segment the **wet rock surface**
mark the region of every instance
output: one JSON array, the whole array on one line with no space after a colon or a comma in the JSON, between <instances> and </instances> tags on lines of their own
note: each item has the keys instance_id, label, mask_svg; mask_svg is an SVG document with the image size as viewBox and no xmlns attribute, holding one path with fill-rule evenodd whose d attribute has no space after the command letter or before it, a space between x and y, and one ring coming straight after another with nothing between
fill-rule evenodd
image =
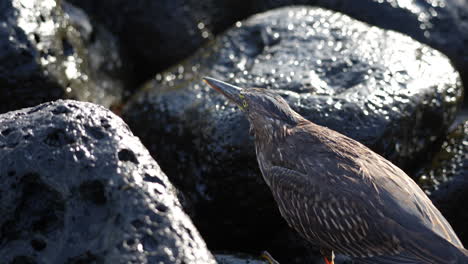
<instances>
[{"instance_id":1,"label":"wet rock surface","mask_svg":"<svg viewBox=\"0 0 468 264\"><path fill-rule=\"evenodd\" d=\"M285 242L272 239L277 231L287 229L258 170L252 139L248 134L248 123L240 111L200 81L202 76L209 76L245 87L258 87L272 89L284 96L293 108L310 120L343 133L365 144L402 167L406 167L444 132L451 122L461 99L461 88L458 75L444 56L428 47L400 34L379 29L354 20L344 15L318 8L295 7L276 10L257 15L243 22L200 50L190 59L155 78L128 104L124 111L124 118L160 163L162 167L186 196L185 205L210 246L224 250L244 248L255 250L267 249L272 252L284 247ZM279 255L278 261L289 261L291 256ZM229 234L220 234L218 230L229 230Z\"/></svg>"},{"instance_id":2,"label":"wet rock surface","mask_svg":"<svg viewBox=\"0 0 468 264\"><path fill-rule=\"evenodd\" d=\"M98 86L99 90L93 93L89 93L83 100L100 104L107 107L116 105L122 103L130 93L135 86L135 77L131 72L133 65L129 58L121 52L122 48L118 38L102 25L94 21L81 9L62 0L61 5L63 10L70 23L80 34L84 46L83 53L85 57L90 77Z\"/></svg>"},{"instance_id":3,"label":"wet rock surface","mask_svg":"<svg viewBox=\"0 0 468 264\"><path fill-rule=\"evenodd\" d=\"M340 0L260 0L241 2L229 0L219 1L205 1L201 4L197 1L188 0L168 1L158 1L157 5L149 0L129 1L112 1L70 0L75 4L83 8L119 35L129 52L137 62L137 72L143 71L142 78L146 77L175 63L195 51L211 33L218 34L236 22L254 14L284 6L299 5L308 5L319 6L341 12L361 21L386 29L391 29L408 35L417 40L443 52L454 62L466 83L468 82L468 53L465 48L468 38L468 4L462 0L449 1L443 0L396 1L392 0L358 0L354 1Z\"/></svg>"},{"instance_id":4,"label":"wet rock surface","mask_svg":"<svg viewBox=\"0 0 468 264\"><path fill-rule=\"evenodd\" d=\"M25 107L60 98L71 98L98 103L107 106L120 101L123 86L119 78L113 78L110 73L118 67L120 58L109 56L112 48L99 49L98 46L112 47L112 40L104 38L102 33L96 33L94 39L85 36L72 24L73 11L65 15L59 3L54 0L50 1L34 0L14 0L0 2L0 113ZM91 25L84 15L79 22L83 25ZM86 29L94 32L92 26ZM101 62L95 61L101 57Z\"/></svg>"},{"instance_id":5,"label":"wet rock surface","mask_svg":"<svg viewBox=\"0 0 468 264\"><path fill-rule=\"evenodd\" d=\"M212 37L212 33L218 33L225 29L239 19L246 16L249 9L245 8L245 3L233 0L218 1L214 0L203 1L193 0L164 0L159 1L145 0L128 1L124 0L105 0L101 1L87 0L71 0L70 2L83 8L98 21L106 26L117 35L125 48L124 52L130 56L135 63L134 71L140 80L146 80L150 78L156 73L176 63L191 54L205 42Z\"/></svg>"},{"instance_id":6,"label":"wet rock surface","mask_svg":"<svg viewBox=\"0 0 468 264\"><path fill-rule=\"evenodd\" d=\"M468 213L466 209L466 202L468 199L468 120L453 129L442 143L440 148L429 164L418 173L417 178L420 185L430 196L432 200L451 224L464 245L468 245Z\"/></svg>"},{"instance_id":7,"label":"wet rock surface","mask_svg":"<svg viewBox=\"0 0 468 264\"><path fill-rule=\"evenodd\" d=\"M175 189L150 155L121 119L102 107L93 104L67 100L49 103L0 115L0 212L0 263L216 263L190 220L182 210L175 196Z\"/></svg>"},{"instance_id":8,"label":"wet rock surface","mask_svg":"<svg viewBox=\"0 0 468 264\"><path fill-rule=\"evenodd\" d=\"M466 48L468 41L468 3L463 0L455 0L451 1L443 0L429 0L407 1L383 0L359 0L355 1L339 0L330 1L328 0L260 0L252 2L251 8L253 13L268 10L276 7L303 4L320 6L341 12L359 20L384 29L390 29L403 33L444 53L452 60L456 67L460 72L465 84L468 84L468 51Z\"/></svg>"}]
</instances>

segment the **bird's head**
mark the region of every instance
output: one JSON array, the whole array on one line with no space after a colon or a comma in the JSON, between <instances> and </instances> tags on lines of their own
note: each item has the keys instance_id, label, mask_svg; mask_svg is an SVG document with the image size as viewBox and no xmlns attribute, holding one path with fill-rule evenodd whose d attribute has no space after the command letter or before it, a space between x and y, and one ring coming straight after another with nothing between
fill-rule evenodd
<instances>
[{"instance_id":1,"label":"bird's head","mask_svg":"<svg viewBox=\"0 0 468 264\"><path fill-rule=\"evenodd\" d=\"M268 127L272 125L296 125L302 118L299 114L292 110L286 101L279 95L266 89L258 88L242 88L205 76L204 81L214 89L222 94L244 111L254 128L258 128L258 126Z\"/></svg>"}]
</instances>

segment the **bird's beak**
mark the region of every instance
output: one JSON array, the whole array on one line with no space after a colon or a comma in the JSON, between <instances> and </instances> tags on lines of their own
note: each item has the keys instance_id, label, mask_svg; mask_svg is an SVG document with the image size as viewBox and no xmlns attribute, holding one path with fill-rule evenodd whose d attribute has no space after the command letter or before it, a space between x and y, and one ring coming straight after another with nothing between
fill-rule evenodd
<instances>
[{"instance_id":1,"label":"bird's beak","mask_svg":"<svg viewBox=\"0 0 468 264\"><path fill-rule=\"evenodd\" d=\"M210 86L217 91L222 94L230 100L235 103L242 109L243 109L247 106L243 94L241 94L242 88L223 82L209 77L204 77L203 80Z\"/></svg>"}]
</instances>

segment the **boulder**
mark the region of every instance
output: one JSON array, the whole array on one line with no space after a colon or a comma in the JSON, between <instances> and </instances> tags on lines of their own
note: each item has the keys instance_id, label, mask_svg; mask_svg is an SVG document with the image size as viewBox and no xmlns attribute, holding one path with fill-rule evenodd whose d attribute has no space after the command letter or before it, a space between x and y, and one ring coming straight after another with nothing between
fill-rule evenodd
<instances>
[{"instance_id":1,"label":"boulder","mask_svg":"<svg viewBox=\"0 0 468 264\"><path fill-rule=\"evenodd\" d=\"M430 161L417 174L418 182L429 195L431 199L437 207L447 219L452 226L464 245L468 245L468 213L465 202L468 201L468 121L465 120L452 129L452 130L442 142L439 149L435 151L435 154Z\"/></svg>"},{"instance_id":2,"label":"boulder","mask_svg":"<svg viewBox=\"0 0 468 264\"><path fill-rule=\"evenodd\" d=\"M215 256L218 264L268 264L269 262L264 259L262 260L258 260L258 259L247 256L240 256L229 254L217 254Z\"/></svg>"},{"instance_id":3,"label":"boulder","mask_svg":"<svg viewBox=\"0 0 468 264\"><path fill-rule=\"evenodd\" d=\"M133 136L127 126L121 119L102 107L95 104L67 100L53 102L0 115L0 182L0 249L1 263L159 263L215 263L214 259L188 216L184 213L176 196L176 190L137 137Z\"/></svg>"},{"instance_id":4,"label":"boulder","mask_svg":"<svg viewBox=\"0 0 468 264\"><path fill-rule=\"evenodd\" d=\"M70 0L70 2L84 9L98 22L103 24L119 37L120 42L124 48L123 52L129 55L135 65L134 72L140 81L148 80L156 73L178 62L191 54L204 43L208 41L213 35L223 31L241 18L247 16L250 9L246 8L244 3L233 0L218 1L214 0L201 1L195 0L161 0L157 1L145 0L128 1L124 0L103 0L99 1L89 0Z\"/></svg>"},{"instance_id":5,"label":"boulder","mask_svg":"<svg viewBox=\"0 0 468 264\"><path fill-rule=\"evenodd\" d=\"M142 78L146 78L188 56L204 43L204 38L209 37L213 34L218 35L237 21L244 19L251 15L284 6L301 5L309 5L318 6L341 12L359 20L378 27L397 31L403 33L444 53L450 58L460 72L465 84L468 83L468 52L465 47L468 40L468 4L463 0L455 0L451 1L443 0L396 1L390 0L357 0L353 1L343 0L270 0L238 1L229 0L219 1L212 0L200 2L192 0L160 1L156 4L152 0L125 1L105 0L101 1L85 0L71 0L71 2L83 8L99 21L109 27L113 32L117 34L124 44L125 48L135 61L137 74Z\"/></svg>"},{"instance_id":6,"label":"boulder","mask_svg":"<svg viewBox=\"0 0 468 264\"><path fill-rule=\"evenodd\" d=\"M94 30L86 16L77 19L73 7L66 8L70 12L65 14L60 2L55 0L48 1L40 0L15 0L11 1L1 1L0 6L0 113L35 105L44 102L64 98L70 98L97 103L107 106L120 103L124 86L121 76L117 74L122 66L120 59L117 55L109 56L114 48L113 40L103 31ZM80 30L76 23L81 24L85 30Z\"/></svg>"},{"instance_id":7,"label":"boulder","mask_svg":"<svg viewBox=\"0 0 468 264\"><path fill-rule=\"evenodd\" d=\"M407 35L440 51L449 57L460 73L465 85L468 86L468 51L465 46L468 41L468 3L464 0L440 0L436 1L430 0L404 1L382 0L357 0L353 1L341 0L257 0L250 3L251 12L260 12L283 6L287 6L305 4L319 6L341 12L359 20L384 29L388 29L397 31Z\"/></svg>"}]
</instances>

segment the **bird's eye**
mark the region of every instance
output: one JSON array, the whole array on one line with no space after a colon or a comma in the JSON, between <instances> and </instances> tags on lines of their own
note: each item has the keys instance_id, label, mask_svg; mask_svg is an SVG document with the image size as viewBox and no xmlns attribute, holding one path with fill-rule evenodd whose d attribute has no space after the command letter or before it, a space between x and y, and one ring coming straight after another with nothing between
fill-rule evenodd
<instances>
[{"instance_id":1,"label":"bird's eye","mask_svg":"<svg viewBox=\"0 0 468 264\"><path fill-rule=\"evenodd\" d=\"M239 94L239 97L242 101L242 108L244 108L244 109L248 107L248 104L246 100L244 95L243 94Z\"/></svg>"}]
</instances>

